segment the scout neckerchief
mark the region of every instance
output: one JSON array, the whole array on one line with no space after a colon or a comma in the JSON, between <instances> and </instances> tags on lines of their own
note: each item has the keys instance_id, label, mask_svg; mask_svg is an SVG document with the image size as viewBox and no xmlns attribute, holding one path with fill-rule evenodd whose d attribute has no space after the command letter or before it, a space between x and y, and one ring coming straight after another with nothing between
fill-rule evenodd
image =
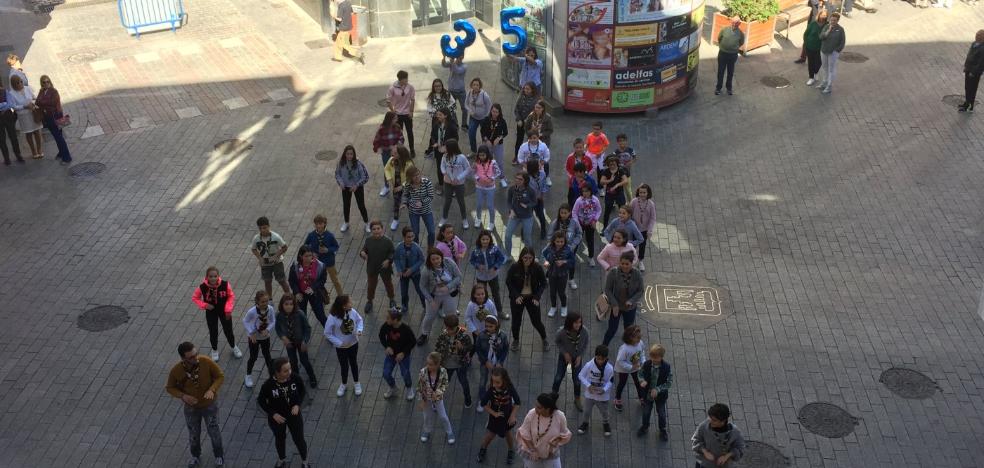
<instances>
[{"instance_id":1,"label":"scout neckerchief","mask_svg":"<svg viewBox=\"0 0 984 468\"><path fill-rule=\"evenodd\" d=\"M353 333L355 325L353 320L349 317L349 310L346 310L342 319L341 320L341 329L342 333L346 335L350 335Z\"/></svg>"}]
</instances>

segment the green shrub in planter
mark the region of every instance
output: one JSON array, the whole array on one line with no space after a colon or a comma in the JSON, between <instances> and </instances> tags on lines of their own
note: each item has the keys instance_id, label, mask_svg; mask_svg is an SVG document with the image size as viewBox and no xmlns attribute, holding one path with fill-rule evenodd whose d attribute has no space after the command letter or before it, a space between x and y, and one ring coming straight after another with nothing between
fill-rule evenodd
<instances>
[{"instance_id":1,"label":"green shrub in planter","mask_svg":"<svg viewBox=\"0 0 984 468\"><path fill-rule=\"evenodd\" d=\"M780 9L778 0L724 0L724 14L730 17L737 16L744 22L764 21L780 13Z\"/></svg>"}]
</instances>

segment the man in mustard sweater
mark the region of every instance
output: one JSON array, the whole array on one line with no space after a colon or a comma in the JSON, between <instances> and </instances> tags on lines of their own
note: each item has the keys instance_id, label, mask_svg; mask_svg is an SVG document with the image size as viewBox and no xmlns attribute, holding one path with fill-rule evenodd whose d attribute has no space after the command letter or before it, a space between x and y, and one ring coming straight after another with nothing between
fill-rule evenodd
<instances>
[{"instance_id":1,"label":"man in mustard sweater","mask_svg":"<svg viewBox=\"0 0 984 468\"><path fill-rule=\"evenodd\" d=\"M184 403L184 414L189 433L189 441L192 458L188 464L188 468L196 468L200 465L201 446L200 442L201 430L201 420L205 418L207 431L211 440L216 467L224 466L222 441L218 420L218 407L216 401L218 389L224 383L224 373L209 357L199 355L196 346L189 342L183 342L177 348L182 360L169 371L165 390L171 395Z\"/></svg>"},{"instance_id":2,"label":"man in mustard sweater","mask_svg":"<svg viewBox=\"0 0 984 468\"><path fill-rule=\"evenodd\" d=\"M739 28L741 22L739 17L736 16L731 18L731 27L722 29L719 33L718 38L719 53L717 59L718 63L717 78L715 89L715 95L720 95L725 71L727 72L726 88L729 96L733 94L733 89L732 85L735 66L740 48L744 45L745 37L743 32Z\"/></svg>"}]
</instances>

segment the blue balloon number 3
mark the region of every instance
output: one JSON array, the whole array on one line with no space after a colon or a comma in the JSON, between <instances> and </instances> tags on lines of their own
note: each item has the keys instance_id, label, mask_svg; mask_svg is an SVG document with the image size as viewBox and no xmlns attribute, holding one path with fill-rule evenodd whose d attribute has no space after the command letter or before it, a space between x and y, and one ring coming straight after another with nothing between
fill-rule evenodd
<instances>
[{"instance_id":1,"label":"blue balloon number 3","mask_svg":"<svg viewBox=\"0 0 984 468\"><path fill-rule=\"evenodd\" d=\"M445 56L453 58L458 58L463 56L465 48L473 44L477 36L476 28L470 23L462 18L453 23L453 30L465 33L465 37L456 36L455 41L456 45L452 48L450 35L443 35L440 42L442 51Z\"/></svg>"},{"instance_id":2,"label":"blue balloon number 3","mask_svg":"<svg viewBox=\"0 0 984 468\"><path fill-rule=\"evenodd\" d=\"M516 43L510 43L503 41L502 48L505 53L509 55L515 55L525 50L527 42L527 32L522 26L510 24L510 20L524 17L526 13L524 7L511 7L500 10L500 23L501 31L504 36L511 34L516 36Z\"/></svg>"}]
</instances>

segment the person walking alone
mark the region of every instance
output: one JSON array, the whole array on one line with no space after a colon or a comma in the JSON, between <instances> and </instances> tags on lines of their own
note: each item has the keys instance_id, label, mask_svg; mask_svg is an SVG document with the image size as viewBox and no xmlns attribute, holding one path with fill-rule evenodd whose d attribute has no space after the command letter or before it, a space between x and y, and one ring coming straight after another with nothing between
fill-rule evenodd
<instances>
[{"instance_id":1,"label":"person walking alone","mask_svg":"<svg viewBox=\"0 0 984 468\"><path fill-rule=\"evenodd\" d=\"M222 441L218 420L218 406L216 400L218 392L224 381L224 373L210 358L198 355L198 350L192 342L183 342L177 347L181 361L173 366L168 375L165 390L172 396L181 400L184 404L184 415L189 434L189 444L192 457L188 464L188 468L195 468L200 465L201 447L200 442L202 418L206 423L206 428L212 444L216 467L224 466Z\"/></svg>"},{"instance_id":2,"label":"person walking alone","mask_svg":"<svg viewBox=\"0 0 984 468\"><path fill-rule=\"evenodd\" d=\"M715 95L720 95L725 72L727 72L726 86L728 95L733 95L733 80L735 65L737 61L740 48L745 44L745 35L739 28L741 21L739 17L735 16L731 18L731 27L722 29L719 33L718 38L719 53L717 59L718 64L717 75L717 79L715 87Z\"/></svg>"},{"instance_id":3,"label":"person walking alone","mask_svg":"<svg viewBox=\"0 0 984 468\"><path fill-rule=\"evenodd\" d=\"M415 88L409 82L408 73L401 69L397 74L397 81L392 84L388 90L386 98L390 111L396 113L397 117L397 121L401 129L406 131L406 135L407 145L410 150L411 157L416 157L415 148L415 143L413 131L413 114L415 107Z\"/></svg>"},{"instance_id":4,"label":"person walking alone","mask_svg":"<svg viewBox=\"0 0 984 468\"><path fill-rule=\"evenodd\" d=\"M832 92L832 87L836 74L839 55L844 48L846 40L844 28L839 25L840 14L835 12L829 16L827 24L820 33L822 61L821 82L816 88L820 88L822 93L829 94Z\"/></svg>"},{"instance_id":5,"label":"person walking alone","mask_svg":"<svg viewBox=\"0 0 984 468\"><path fill-rule=\"evenodd\" d=\"M343 0L337 3L337 11L335 21L338 22L338 29L337 34L334 40L334 55L332 60L336 62L341 62L344 57L343 52L346 52L356 58L361 64L365 65L365 54L361 52L358 46L356 46L352 36L353 28L353 9L349 0Z\"/></svg>"},{"instance_id":6,"label":"person walking alone","mask_svg":"<svg viewBox=\"0 0 984 468\"><path fill-rule=\"evenodd\" d=\"M974 108L974 104L982 72L984 72L984 29L977 31L974 42L971 45L966 57L964 66L965 86L965 102L957 108L959 112L973 112Z\"/></svg>"}]
</instances>

